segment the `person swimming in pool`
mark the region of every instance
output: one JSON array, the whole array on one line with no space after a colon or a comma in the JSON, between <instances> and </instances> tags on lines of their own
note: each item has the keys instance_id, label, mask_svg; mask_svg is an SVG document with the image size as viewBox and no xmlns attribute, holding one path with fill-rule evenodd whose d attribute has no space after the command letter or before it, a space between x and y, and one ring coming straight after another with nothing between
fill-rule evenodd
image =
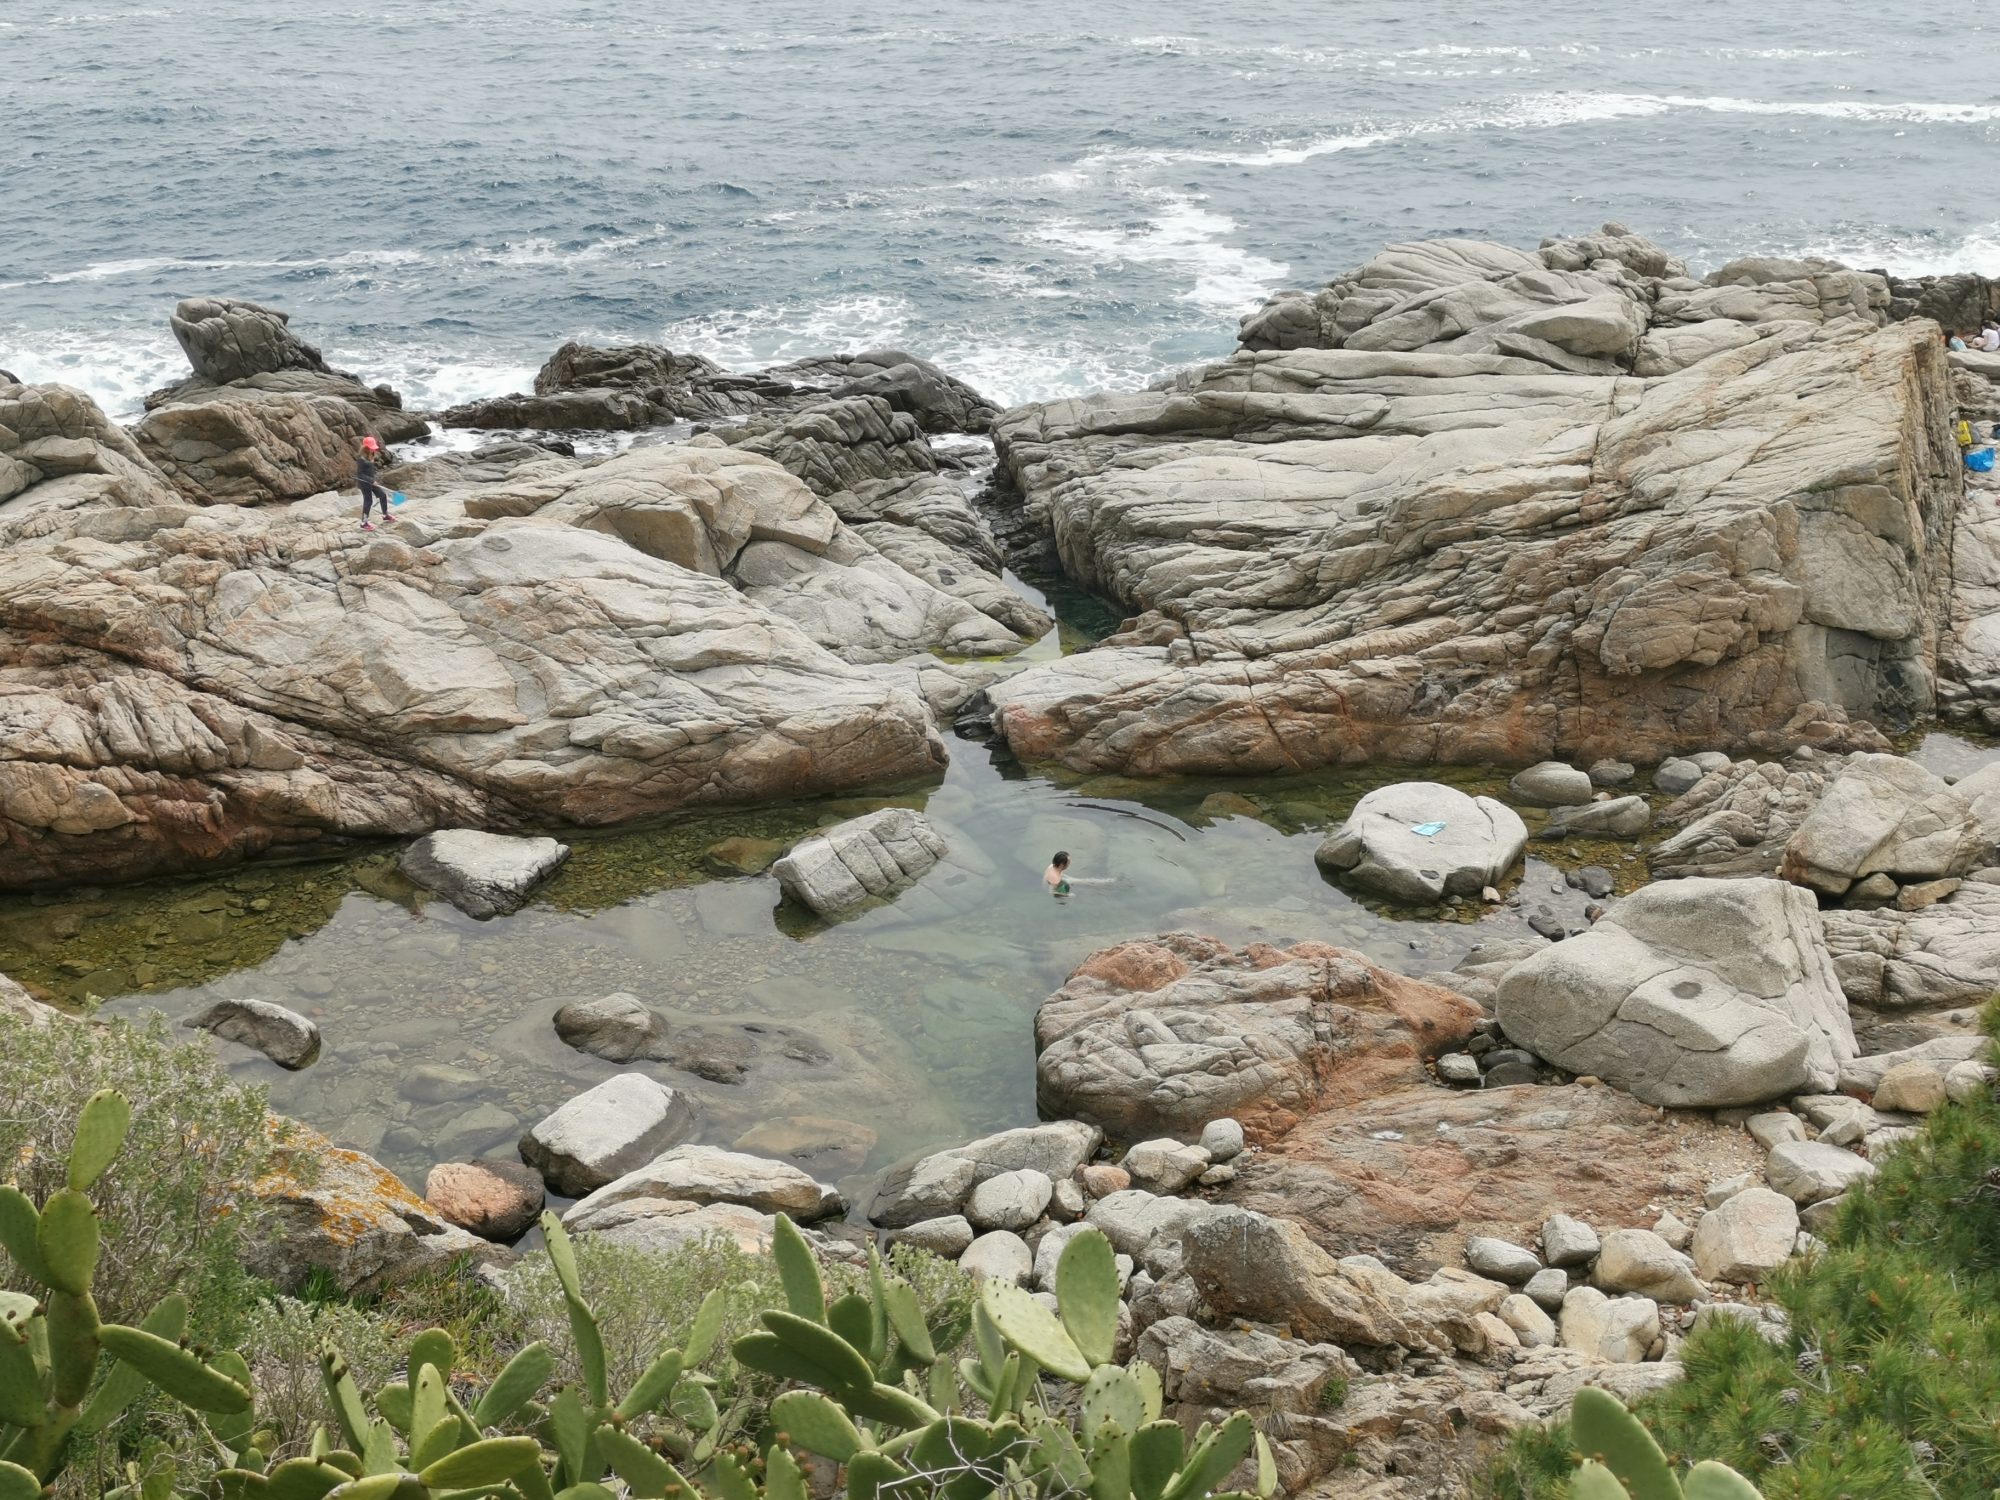
<instances>
[{"instance_id":1,"label":"person swimming in pool","mask_svg":"<svg viewBox=\"0 0 2000 1500\"><path fill-rule=\"evenodd\" d=\"M1084 878L1070 875L1071 856L1068 852L1059 850L1052 857L1050 864L1044 873L1044 882L1058 898L1070 896L1073 887L1082 885L1103 886L1117 883L1113 877Z\"/></svg>"},{"instance_id":2,"label":"person swimming in pool","mask_svg":"<svg viewBox=\"0 0 2000 1500\"><path fill-rule=\"evenodd\" d=\"M1044 874L1044 882L1056 897L1067 897L1071 892L1071 885L1067 873L1071 858L1067 851L1057 851L1053 856L1050 864Z\"/></svg>"}]
</instances>

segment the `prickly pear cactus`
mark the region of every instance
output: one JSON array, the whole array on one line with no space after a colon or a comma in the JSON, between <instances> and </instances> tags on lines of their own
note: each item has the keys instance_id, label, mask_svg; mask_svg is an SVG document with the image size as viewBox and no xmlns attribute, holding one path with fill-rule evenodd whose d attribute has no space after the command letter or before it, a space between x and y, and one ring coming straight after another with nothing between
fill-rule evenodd
<instances>
[{"instance_id":1,"label":"prickly pear cactus","mask_svg":"<svg viewBox=\"0 0 2000 1500\"><path fill-rule=\"evenodd\" d=\"M153 1387L214 1422L219 1442L246 1435L252 1395L241 1359L205 1362L182 1345L188 1307L178 1295L165 1299L136 1327L102 1323L91 1290L100 1247L99 1217L88 1193L121 1149L131 1122L129 1103L116 1092L100 1091L82 1109L68 1159L66 1184L38 1207L15 1186L0 1186L0 1240L15 1268L33 1287L0 1292L0 1500L32 1500L61 1473L73 1438L99 1433ZM166 1480L149 1474L136 1491L147 1497L172 1493L169 1468ZM114 1360L101 1381L96 1374L103 1354Z\"/></svg>"},{"instance_id":2,"label":"prickly pear cactus","mask_svg":"<svg viewBox=\"0 0 2000 1500\"><path fill-rule=\"evenodd\" d=\"M1684 1482L1676 1478L1665 1456L1646 1429L1616 1398L1601 1390L1585 1387L1574 1397L1570 1422L1572 1439L1585 1460L1571 1482L1572 1500L1762 1500L1759 1491L1735 1470L1710 1460L1695 1465Z\"/></svg>"}]
</instances>

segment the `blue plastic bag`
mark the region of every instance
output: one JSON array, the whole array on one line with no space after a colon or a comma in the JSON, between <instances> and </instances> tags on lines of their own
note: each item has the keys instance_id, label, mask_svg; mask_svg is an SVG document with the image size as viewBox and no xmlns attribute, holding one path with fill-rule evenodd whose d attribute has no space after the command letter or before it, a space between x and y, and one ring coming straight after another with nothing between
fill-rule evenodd
<instances>
[{"instance_id":1,"label":"blue plastic bag","mask_svg":"<svg viewBox=\"0 0 2000 1500\"><path fill-rule=\"evenodd\" d=\"M1995 469L1996 455L1995 449L1989 446L1968 451L1963 458L1967 469L1980 473L1990 472Z\"/></svg>"},{"instance_id":2,"label":"blue plastic bag","mask_svg":"<svg viewBox=\"0 0 2000 1500\"><path fill-rule=\"evenodd\" d=\"M1444 830L1447 825L1441 821L1434 821L1411 826L1411 832L1423 837L1431 837Z\"/></svg>"}]
</instances>

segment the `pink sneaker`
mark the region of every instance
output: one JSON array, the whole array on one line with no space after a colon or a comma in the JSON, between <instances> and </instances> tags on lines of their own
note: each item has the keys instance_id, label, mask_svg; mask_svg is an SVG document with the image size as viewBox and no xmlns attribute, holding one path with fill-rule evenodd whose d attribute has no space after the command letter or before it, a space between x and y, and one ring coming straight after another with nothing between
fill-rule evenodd
<instances>
[{"instance_id":1,"label":"pink sneaker","mask_svg":"<svg viewBox=\"0 0 2000 1500\"><path fill-rule=\"evenodd\" d=\"M371 531L375 529L370 521L364 519L361 525L361 529Z\"/></svg>"}]
</instances>

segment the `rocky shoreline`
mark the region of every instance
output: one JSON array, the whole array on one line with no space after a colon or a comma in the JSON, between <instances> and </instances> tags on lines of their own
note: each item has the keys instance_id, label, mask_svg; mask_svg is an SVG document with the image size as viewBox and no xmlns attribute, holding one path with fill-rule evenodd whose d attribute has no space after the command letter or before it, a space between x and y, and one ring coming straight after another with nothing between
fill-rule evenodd
<instances>
[{"instance_id":1,"label":"rocky shoreline","mask_svg":"<svg viewBox=\"0 0 2000 1500\"><path fill-rule=\"evenodd\" d=\"M690 1061L681 1023L629 992L569 999L549 1019L559 1042L620 1069L523 1130L516 1160L439 1161L419 1196L372 1159L300 1128L261 1194L285 1228L257 1271L288 1287L317 1272L352 1291L469 1255L497 1276L549 1195L577 1234L660 1251L715 1232L763 1248L781 1211L844 1259L879 1234L1043 1293L1073 1225L1101 1228L1121 1257L1124 1342L1163 1370L1171 1413L1192 1423L1241 1405L1266 1417L1288 1489L1357 1465L1381 1497L1448 1493L1498 1435L1556 1412L1587 1382L1632 1398L1677 1378L1679 1340L1703 1319L1739 1317L1782 1336L1755 1293L1932 1110L1994 1086L1974 1012L2000 985L2000 761L1947 778L1894 751L1895 736L1936 721L2000 728L2000 486L1961 465L1954 421L1993 418L2000 363L1946 352L1929 317L2000 297L1979 277L1910 284L1821 262L1743 259L1698 280L1651 242L1610 226L1529 252L1463 240L1396 246L1316 293L1286 293L1246 320L1236 354L1153 387L1002 410L920 358L873 350L743 376L665 349L562 347L525 393L440 414L446 425L522 433L390 470L413 504L364 533L342 494L361 435L408 443L428 428L392 391L330 368L277 311L218 298L183 302L172 323L193 370L126 430L73 390L0 381L0 890L41 891L401 841L400 876L483 922L516 912L567 856L562 830L924 783L980 737L1025 763L1113 777L1264 773L1360 763L1521 767L1500 797L1415 778L1367 793L1324 835L1317 869L1366 898L1436 915L1519 909L1536 936L1482 944L1450 971L1403 974L1342 947L1164 932L1092 953L1034 1015L1038 1124L925 1153L847 1197L768 1134L704 1143L699 1099L648 1066L729 1083L727 1047ZM961 851L913 808L889 807L824 826L759 855L803 920L828 922L905 899ZM1012 659L1055 623L1003 575L1032 561L1126 611L1118 631L1085 651ZM316 1024L280 1005L236 998L188 1022L294 1070L322 1065ZM1514 879L1530 845L1621 852L1569 868L1552 901ZM4 980L0 1012L21 1025L69 1023ZM944 437L990 438L997 468L984 479ZM553 430L640 435L596 459Z\"/></svg>"}]
</instances>

